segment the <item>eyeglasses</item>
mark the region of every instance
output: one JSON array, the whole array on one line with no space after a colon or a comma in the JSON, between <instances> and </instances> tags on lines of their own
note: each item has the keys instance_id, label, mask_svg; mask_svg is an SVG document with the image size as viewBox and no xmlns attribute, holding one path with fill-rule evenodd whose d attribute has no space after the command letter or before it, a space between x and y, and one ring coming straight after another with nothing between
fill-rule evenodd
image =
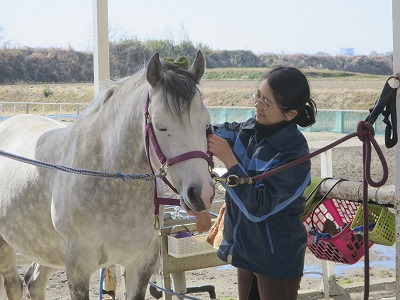
<instances>
[{"instance_id":1,"label":"eyeglasses","mask_svg":"<svg viewBox=\"0 0 400 300\"><path fill-rule=\"evenodd\" d=\"M257 104L259 101L261 104L261 108L264 109L268 108L270 109L279 108L279 106L278 105L274 103L270 100L264 97L262 97L258 91L254 91L252 94L252 98L254 99L254 104Z\"/></svg>"}]
</instances>

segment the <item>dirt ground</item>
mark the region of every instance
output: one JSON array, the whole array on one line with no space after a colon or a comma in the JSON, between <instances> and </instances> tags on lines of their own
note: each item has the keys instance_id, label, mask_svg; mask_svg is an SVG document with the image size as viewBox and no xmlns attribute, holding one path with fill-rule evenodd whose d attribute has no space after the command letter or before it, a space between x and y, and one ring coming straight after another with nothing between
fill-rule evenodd
<instances>
[{"instance_id":1,"label":"dirt ground","mask_svg":"<svg viewBox=\"0 0 400 300\"><path fill-rule=\"evenodd\" d=\"M374 247L370 249L370 282L374 285L370 287L369 299L394 299L395 291L394 248L382 251L382 247ZM211 285L215 287L216 299L223 300L237 299L237 289L236 270L228 265L190 271L186 271L186 281L187 287L198 287L206 285ZM347 265L335 264L335 274L338 287L334 290L341 295L332 296L328 299L363 299L364 291L364 285L363 260L360 261L354 265ZM324 295L322 291L323 284L321 275L309 274L305 274L302 280L299 298L307 300L314 299L324 299ZM53 300L65 300L70 299L67 283L66 272L62 270L53 275L49 282L46 293L46 299ZM307 251L306 256L306 261L305 272L322 272L322 261L318 260L311 252ZM92 275L91 281L90 300L94 300L99 299L99 271ZM117 299L123 299L123 286L121 273L121 269L117 266ZM208 292L188 294L188 296L198 299L210 299ZM27 270L29 266L25 265L18 268L22 277ZM145 300L155 299L148 288L147 294ZM161 284L161 276L155 276L157 286ZM6 299L4 294L0 292L0 299ZM103 299L107 299L105 294Z\"/></svg>"},{"instance_id":2,"label":"dirt ground","mask_svg":"<svg viewBox=\"0 0 400 300\"><path fill-rule=\"evenodd\" d=\"M395 246L389 247L374 245L370 250L370 281L374 284L370 289L370 299L394 299L395 291ZM203 269L186 272L187 287L196 287L204 285L214 285L217 299L224 300L237 299L237 285L235 269L228 265ZM335 178L345 178L356 181L362 180L362 155L361 146L357 146L355 141L335 148L332 152L333 160L333 173ZM363 299L364 291L363 259L354 265L348 265L336 264L333 273L339 286L335 291L340 294L329 299ZM51 300L61 300L70 299L67 284L66 272L62 269L49 280L46 297ZM299 299L325 299L322 290L322 275L306 274L302 281ZM338 134L328 133L305 133L310 145L311 152L320 147L322 140L325 144L344 136ZM322 272L322 261L318 260L311 252L307 250L305 272ZM394 184L395 161L394 163L395 154L393 149L387 149L381 146L389 166L389 180L387 184ZM92 274L90 296L91 300L99 299L99 272ZM118 266L117 271L117 299L123 299L123 289L121 272ZM312 159L312 169L313 175L319 175L320 169L320 156ZM379 176L380 165L378 160L373 158L372 170ZM209 299L208 293L188 294L198 299ZM18 270L22 277L28 269L28 265L21 265ZM160 276L156 275L155 279L157 285L161 285ZM0 288L0 298L5 300L4 290ZM146 300L155 299L148 290ZM219 191L218 197L222 197L223 193ZM381 144L383 138L377 138ZM342 288L347 289L342 292Z\"/></svg>"}]
</instances>

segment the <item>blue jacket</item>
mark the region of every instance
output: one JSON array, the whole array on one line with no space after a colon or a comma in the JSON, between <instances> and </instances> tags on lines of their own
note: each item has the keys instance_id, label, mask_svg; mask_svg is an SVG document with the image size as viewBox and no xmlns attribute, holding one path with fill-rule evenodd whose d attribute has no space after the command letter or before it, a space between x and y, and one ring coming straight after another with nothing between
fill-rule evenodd
<instances>
[{"instance_id":1,"label":"blue jacket","mask_svg":"<svg viewBox=\"0 0 400 300\"><path fill-rule=\"evenodd\" d=\"M261 180L252 185L240 185L231 188L227 186L227 192L225 197L226 209L224 223L223 240L217 253L218 257L234 266L279 279L289 279L303 276L304 260L307 238L306 230L300 218L305 206L304 190L311 180L311 164L308 160L291 168ZM294 123L289 124L270 136L257 142L255 132L255 119L252 118L242 123L226 123L213 127L214 133L226 139L230 144L239 162L225 173L223 177L234 174L240 177L251 177L255 176L309 154L309 148L305 138Z\"/></svg>"}]
</instances>

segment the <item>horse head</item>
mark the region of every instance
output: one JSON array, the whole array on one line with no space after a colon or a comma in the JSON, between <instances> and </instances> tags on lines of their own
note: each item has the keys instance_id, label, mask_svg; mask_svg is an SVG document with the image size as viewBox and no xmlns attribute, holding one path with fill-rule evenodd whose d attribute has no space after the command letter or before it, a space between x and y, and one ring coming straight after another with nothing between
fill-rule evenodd
<instances>
[{"instance_id":1,"label":"horse head","mask_svg":"<svg viewBox=\"0 0 400 300\"><path fill-rule=\"evenodd\" d=\"M201 51L198 51L194 62L187 70L172 63L160 60L158 53L154 54L149 61L146 71L146 78L151 87L149 93L146 122L151 126L153 143L149 155L151 165L157 166L161 175L166 177L176 191L180 194L182 207L193 212L199 212L210 209L215 192L214 183L211 177L209 165L212 163L207 155L207 144L206 131L210 123L210 115L202 100L198 85L205 71L205 59Z\"/></svg>"}]
</instances>

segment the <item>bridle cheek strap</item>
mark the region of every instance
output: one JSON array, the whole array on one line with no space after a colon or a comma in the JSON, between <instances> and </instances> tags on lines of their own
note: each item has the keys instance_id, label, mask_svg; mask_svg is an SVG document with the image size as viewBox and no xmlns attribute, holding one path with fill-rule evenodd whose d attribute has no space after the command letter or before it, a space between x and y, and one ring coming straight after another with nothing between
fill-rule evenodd
<instances>
[{"instance_id":1,"label":"bridle cheek strap","mask_svg":"<svg viewBox=\"0 0 400 300\"><path fill-rule=\"evenodd\" d=\"M167 167L169 167L177 163L194 158L201 158L205 159L208 163L208 165L212 168L214 167L214 163L211 157L207 154L201 151L191 151L177 156L170 159L167 159L166 164Z\"/></svg>"}]
</instances>

